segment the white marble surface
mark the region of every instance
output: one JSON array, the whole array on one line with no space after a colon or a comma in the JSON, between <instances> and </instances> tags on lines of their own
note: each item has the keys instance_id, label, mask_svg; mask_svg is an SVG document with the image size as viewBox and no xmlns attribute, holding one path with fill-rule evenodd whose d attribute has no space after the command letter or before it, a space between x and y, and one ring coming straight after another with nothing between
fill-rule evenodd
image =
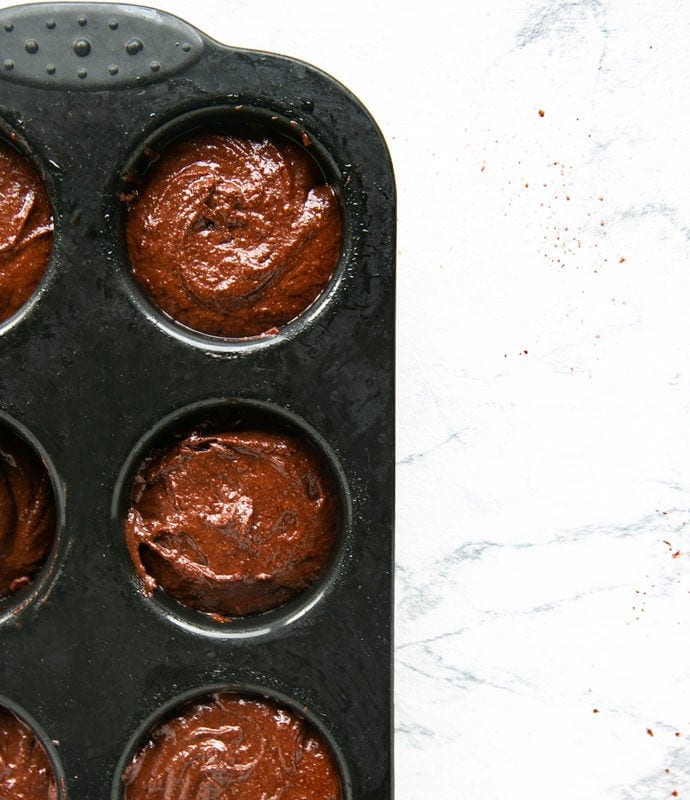
<instances>
[{"instance_id":1,"label":"white marble surface","mask_svg":"<svg viewBox=\"0 0 690 800\"><path fill-rule=\"evenodd\" d=\"M350 86L376 116L390 143L399 183L399 381L396 648L396 795L399 800L647 800L690 796L690 371L690 144L686 122L690 95L690 6L675 0L401 1L394 4L208 0L158 0L154 4L180 15L229 44L288 53L320 66Z\"/></svg>"},{"instance_id":2,"label":"white marble surface","mask_svg":"<svg viewBox=\"0 0 690 800\"><path fill-rule=\"evenodd\" d=\"M591 2L470 4L419 32L427 48L425 78L413 78L413 112L392 116L389 126L401 189L397 674L398 798L645 800L690 796L690 535L687 529L690 485L689 172L686 120L690 19L687 3ZM422 155L416 160L402 150L398 135ZM430 104L433 122L422 122Z\"/></svg>"}]
</instances>

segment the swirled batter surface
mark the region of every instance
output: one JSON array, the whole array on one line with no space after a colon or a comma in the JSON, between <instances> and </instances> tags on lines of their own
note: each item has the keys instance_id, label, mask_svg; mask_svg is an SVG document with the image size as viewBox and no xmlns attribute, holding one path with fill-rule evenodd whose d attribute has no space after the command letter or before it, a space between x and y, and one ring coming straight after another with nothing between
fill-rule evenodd
<instances>
[{"instance_id":1,"label":"swirled batter surface","mask_svg":"<svg viewBox=\"0 0 690 800\"><path fill-rule=\"evenodd\" d=\"M338 768L329 747L315 729L296 713L267 700L227 693L213 696L206 701L188 706L183 712L158 726L124 772L125 800L340 800L342 794Z\"/></svg>"},{"instance_id":2,"label":"swirled batter surface","mask_svg":"<svg viewBox=\"0 0 690 800\"><path fill-rule=\"evenodd\" d=\"M0 426L0 598L13 593L30 581L43 564L52 546L56 530L56 509L53 489L48 471L36 453L22 439L5 427Z\"/></svg>"},{"instance_id":3,"label":"swirled batter surface","mask_svg":"<svg viewBox=\"0 0 690 800\"><path fill-rule=\"evenodd\" d=\"M6 143L0 141L0 322L4 321L21 308L37 287L49 262L53 241L53 220L46 190L38 174L23 156Z\"/></svg>"},{"instance_id":4,"label":"swirled batter surface","mask_svg":"<svg viewBox=\"0 0 690 800\"><path fill-rule=\"evenodd\" d=\"M45 749L32 730L7 709L0 707L0 798L11 800L58 800L57 787L53 769Z\"/></svg>"},{"instance_id":5,"label":"swirled batter surface","mask_svg":"<svg viewBox=\"0 0 690 800\"><path fill-rule=\"evenodd\" d=\"M340 514L331 475L311 445L291 433L248 430L213 433L193 432L172 446L149 457L136 476L125 526L129 550L136 568L149 593L159 584L178 601L199 610L223 616L238 616L265 611L283 604L310 585L321 573L332 551Z\"/></svg>"},{"instance_id":6,"label":"swirled batter surface","mask_svg":"<svg viewBox=\"0 0 690 800\"><path fill-rule=\"evenodd\" d=\"M249 337L278 329L303 311L324 291L340 255L341 219L338 201L311 157L298 145L286 139L256 138L204 133L168 146L147 176L128 212L127 239L133 272L153 300L165 313L194 330L225 337Z\"/></svg>"}]
</instances>

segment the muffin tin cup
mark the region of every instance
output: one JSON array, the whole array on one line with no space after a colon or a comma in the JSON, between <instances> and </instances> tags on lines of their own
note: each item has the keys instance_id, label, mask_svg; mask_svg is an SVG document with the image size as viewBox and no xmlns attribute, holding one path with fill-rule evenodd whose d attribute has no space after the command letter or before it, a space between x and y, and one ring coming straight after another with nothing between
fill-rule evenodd
<instances>
[{"instance_id":1,"label":"muffin tin cup","mask_svg":"<svg viewBox=\"0 0 690 800\"><path fill-rule=\"evenodd\" d=\"M340 259L330 279L323 290L301 314L280 328L279 332L239 338L215 336L195 330L174 319L157 307L137 280L131 268L125 235L127 204L118 198L133 196L149 168L154 167L160 153L174 141L200 133L232 134L248 130L290 140L303 147L314 161L343 208L343 177L334 160L318 139L308 133L303 125L274 110L243 103L228 103L226 97L221 102L195 103L188 109L181 105L169 119L158 120L146 130L134 145L128 158L117 175L108 195L114 203L105 215L114 221L114 228L119 234L114 244L112 264L120 273L131 300L151 322L169 335L208 352L228 355L268 346L284 339L292 339L323 313L323 308L337 297L337 287L351 258L352 234L348 224L350 215L343 212L343 230Z\"/></svg>"},{"instance_id":2,"label":"muffin tin cup","mask_svg":"<svg viewBox=\"0 0 690 800\"><path fill-rule=\"evenodd\" d=\"M0 93L0 141L14 148L35 169L47 192L49 201L52 201L54 193L53 177L50 173L50 166L37 156L23 135L21 128L21 120L2 104L2 93ZM53 232L54 242L53 250L41 280L32 294L22 306L9 317L0 321L0 337L21 321L25 315L30 312L33 306L50 287L55 274L55 242L60 238L60 230L56 224ZM55 222L55 209L53 205L52 211Z\"/></svg>"},{"instance_id":3,"label":"muffin tin cup","mask_svg":"<svg viewBox=\"0 0 690 800\"><path fill-rule=\"evenodd\" d=\"M387 148L371 116L346 88L315 68L291 58L222 46L170 15L130 6L70 3L28 6L0 11L0 39L6 59L18 51L13 71L0 70L0 117L45 178L55 215L56 238L49 272L32 302L0 330L0 411L43 447L58 478L64 519L52 585L17 616L0 620L0 686L3 694L32 713L59 746L68 800L99 800L111 796L133 736L168 702L215 687L259 687L307 711L333 744L343 771L345 800L385 800L392 796L391 649L393 510L395 188ZM199 624L185 624L144 594L128 565L116 512L127 474L149 434L177 415L219 400L262 407L287 418L322 445L342 492L348 518L331 568L308 605L277 614L273 623L230 636ZM235 114L250 114L310 144L341 202L344 226L342 259L327 290L308 310L274 337L218 341L183 330L145 302L129 271L119 194L146 142L199 121L222 125ZM21 53L28 38L38 41L37 58L56 53L51 35L60 35L67 54L51 76ZM69 50L78 37L92 40L90 54L81 58ZM123 48L137 38L144 48L131 55ZM117 50L121 69L109 74Z\"/></svg>"},{"instance_id":4,"label":"muffin tin cup","mask_svg":"<svg viewBox=\"0 0 690 800\"><path fill-rule=\"evenodd\" d=\"M57 800L67 800L65 774L56 746L60 744L50 739L39 723L27 711L12 700L0 694L0 710L5 709L13 714L31 730L46 752L54 774L57 791Z\"/></svg>"},{"instance_id":5,"label":"muffin tin cup","mask_svg":"<svg viewBox=\"0 0 690 800\"><path fill-rule=\"evenodd\" d=\"M301 707L289 696L263 686L252 684L229 684L217 683L184 692L165 703L143 721L138 730L133 733L124 750L117 768L111 791L111 800L124 800L124 786L120 777L141 747L145 745L151 733L157 726L178 713L188 704L202 700L216 693L232 693L253 698L270 700L298 715L307 721L316 731L328 746L338 767L342 788L342 800L353 800L352 784L346 762L337 743L317 715L313 714L307 707Z\"/></svg>"},{"instance_id":6,"label":"muffin tin cup","mask_svg":"<svg viewBox=\"0 0 690 800\"><path fill-rule=\"evenodd\" d=\"M136 574L123 534L134 478L144 459L156 448L170 445L179 431L192 429L204 420L252 419L254 429L286 430L309 443L329 472L336 490L339 513L338 532L330 555L323 571L316 581L290 601L266 612L220 620L212 615L187 607L159 588L151 595L146 597L152 612L191 632L217 638L242 639L270 636L299 620L333 591L342 576L347 555L351 549L352 509L351 498L345 475L336 457L325 440L301 419L270 403L232 398L213 398L176 410L144 434L128 457L116 482L111 513L113 540L117 543L123 570L123 580L133 585L135 592L141 593L140 579Z\"/></svg>"},{"instance_id":7,"label":"muffin tin cup","mask_svg":"<svg viewBox=\"0 0 690 800\"><path fill-rule=\"evenodd\" d=\"M55 506L56 526L53 542L45 561L29 583L15 592L0 598L0 631L4 623L18 625L22 624L22 618L28 609L34 608L45 602L60 574L63 561L67 556L68 547L64 531L65 521L65 496L64 487L49 456L39 441L26 428L0 409L0 426L12 432L29 446L39 458L45 467L50 478Z\"/></svg>"}]
</instances>

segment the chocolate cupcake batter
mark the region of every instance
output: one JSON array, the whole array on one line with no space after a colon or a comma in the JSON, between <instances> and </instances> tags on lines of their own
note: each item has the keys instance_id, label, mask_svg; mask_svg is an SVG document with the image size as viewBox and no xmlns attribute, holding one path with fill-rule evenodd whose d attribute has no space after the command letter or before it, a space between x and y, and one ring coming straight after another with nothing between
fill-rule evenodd
<instances>
[{"instance_id":1,"label":"chocolate cupcake batter","mask_svg":"<svg viewBox=\"0 0 690 800\"><path fill-rule=\"evenodd\" d=\"M329 281L340 255L341 219L337 199L311 157L299 146L289 140L205 134L179 141L166 148L147 177L128 213L127 239L133 272L156 304L171 317L199 332L225 337L248 337L274 331L300 314L319 296Z\"/></svg>"},{"instance_id":2,"label":"chocolate cupcake batter","mask_svg":"<svg viewBox=\"0 0 690 800\"><path fill-rule=\"evenodd\" d=\"M48 264L53 243L53 223L50 205L44 185L37 173L24 157L10 146L0 140L0 323L10 317L30 298L40 281Z\"/></svg>"},{"instance_id":3,"label":"chocolate cupcake batter","mask_svg":"<svg viewBox=\"0 0 690 800\"><path fill-rule=\"evenodd\" d=\"M7 709L0 707L0 798L10 800L58 800L57 786L53 768L45 749L32 730Z\"/></svg>"},{"instance_id":4,"label":"chocolate cupcake batter","mask_svg":"<svg viewBox=\"0 0 690 800\"><path fill-rule=\"evenodd\" d=\"M0 598L12 594L30 581L43 564L52 546L56 531L56 509L53 489L47 469L33 449L9 429L0 425Z\"/></svg>"},{"instance_id":5,"label":"chocolate cupcake batter","mask_svg":"<svg viewBox=\"0 0 690 800\"><path fill-rule=\"evenodd\" d=\"M152 592L158 584L179 601L198 610L222 616L239 616L265 611L284 604L319 577L331 553L337 531L339 515L335 489L330 474L310 445L293 434L252 430L212 433L193 432L171 447L147 458L135 479L125 527L129 552L147 591Z\"/></svg>"},{"instance_id":6,"label":"chocolate cupcake batter","mask_svg":"<svg viewBox=\"0 0 690 800\"><path fill-rule=\"evenodd\" d=\"M188 706L182 713L157 727L124 772L125 800L200 800L206 798L217 800L340 800L342 795L338 768L327 744L314 728L294 712L267 700L227 693L212 696L205 701Z\"/></svg>"}]
</instances>

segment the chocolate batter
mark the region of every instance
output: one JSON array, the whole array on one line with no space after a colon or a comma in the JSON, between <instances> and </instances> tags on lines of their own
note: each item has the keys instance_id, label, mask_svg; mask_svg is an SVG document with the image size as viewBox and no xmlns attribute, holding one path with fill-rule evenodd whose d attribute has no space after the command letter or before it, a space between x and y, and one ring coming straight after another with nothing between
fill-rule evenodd
<instances>
[{"instance_id":1,"label":"chocolate batter","mask_svg":"<svg viewBox=\"0 0 690 800\"><path fill-rule=\"evenodd\" d=\"M10 800L58 800L57 787L53 768L45 749L32 730L8 710L0 707L0 798Z\"/></svg>"},{"instance_id":2,"label":"chocolate batter","mask_svg":"<svg viewBox=\"0 0 690 800\"><path fill-rule=\"evenodd\" d=\"M127 542L136 570L150 593L159 583L172 597L195 609L223 616L240 616L268 610L287 602L319 577L331 553L338 526L338 503L330 474L310 445L293 434L250 430L213 433L193 432L174 445L147 458L135 479L125 527Z\"/></svg>"},{"instance_id":3,"label":"chocolate batter","mask_svg":"<svg viewBox=\"0 0 690 800\"><path fill-rule=\"evenodd\" d=\"M181 714L158 726L124 772L125 800L243 800L341 800L342 794L338 768L327 744L315 729L293 711L266 700L227 693L212 696L205 701L188 706Z\"/></svg>"},{"instance_id":4,"label":"chocolate batter","mask_svg":"<svg viewBox=\"0 0 690 800\"><path fill-rule=\"evenodd\" d=\"M49 261L53 242L53 221L47 194L41 179L31 165L12 147L0 140L0 323L12 316L31 296L41 280Z\"/></svg>"},{"instance_id":5,"label":"chocolate batter","mask_svg":"<svg viewBox=\"0 0 690 800\"><path fill-rule=\"evenodd\" d=\"M152 168L128 214L127 239L133 272L156 304L169 315L191 329L222 337L248 337L274 331L303 312L326 287L340 255L341 217L336 197L306 150L288 140L205 134L171 144Z\"/></svg>"},{"instance_id":6,"label":"chocolate batter","mask_svg":"<svg viewBox=\"0 0 690 800\"><path fill-rule=\"evenodd\" d=\"M49 474L45 466L31 447L7 428L0 425L0 598L13 593L30 581L43 564L52 546L56 531L56 511L54 494Z\"/></svg>"}]
</instances>

